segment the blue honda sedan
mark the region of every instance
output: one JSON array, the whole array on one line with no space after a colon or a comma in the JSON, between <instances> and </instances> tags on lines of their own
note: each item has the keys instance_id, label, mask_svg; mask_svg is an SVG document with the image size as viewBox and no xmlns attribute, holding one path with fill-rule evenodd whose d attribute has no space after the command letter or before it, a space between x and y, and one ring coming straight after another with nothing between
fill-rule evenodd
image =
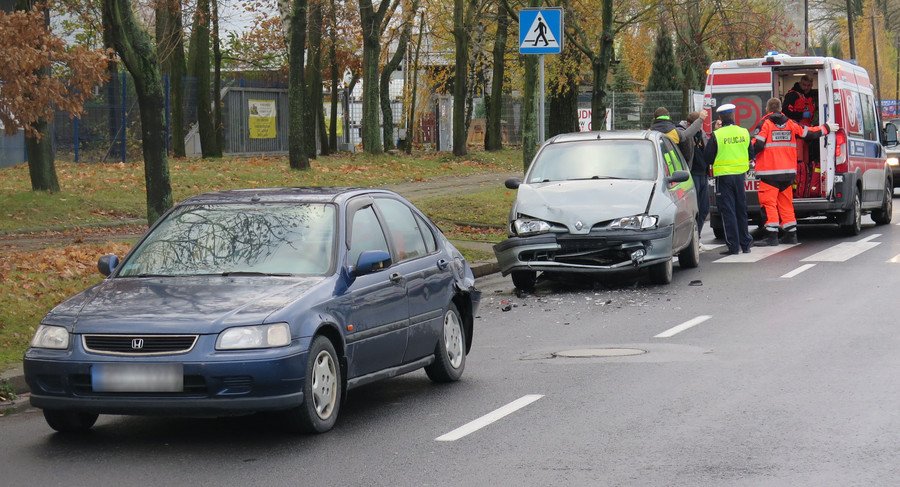
<instances>
[{"instance_id":1,"label":"blue honda sedan","mask_svg":"<svg viewBox=\"0 0 900 487\"><path fill-rule=\"evenodd\" d=\"M425 216L404 199L391 191L323 188L282 188L227 191L193 197L168 211L121 262L115 255L101 257L97 267L108 278L54 308L42 321L24 358L25 377L32 391L31 404L42 409L47 423L58 432L79 432L91 428L100 414L218 416L277 410L290 430L319 433L333 428L347 389L423 368L435 383L459 380L472 343L473 321L480 299L470 267L459 252Z\"/></svg>"}]
</instances>

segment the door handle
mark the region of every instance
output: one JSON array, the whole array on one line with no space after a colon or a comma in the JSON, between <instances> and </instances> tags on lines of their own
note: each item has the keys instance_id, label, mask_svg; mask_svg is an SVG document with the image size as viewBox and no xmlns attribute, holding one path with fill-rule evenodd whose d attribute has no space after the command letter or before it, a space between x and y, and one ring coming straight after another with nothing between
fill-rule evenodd
<instances>
[{"instance_id":1,"label":"door handle","mask_svg":"<svg viewBox=\"0 0 900 487\"><path fill-rule=\"evenodd\" d=\"M437 262L437 267L441 270L446 270L449 265L448 261L444 259L439 259Z\"/></svg>"},{"instance_id":2,"label":"door handle","mask_svg":"<svg viewBox=\"0 0 900 487\"><path fill-rule=\"evenodd\" d=\"M389 280L393 283L398 284L402 281L402 277L400 273L394 272L396 273L392 273L389 277Z\"/></svg>"}]
</instances>

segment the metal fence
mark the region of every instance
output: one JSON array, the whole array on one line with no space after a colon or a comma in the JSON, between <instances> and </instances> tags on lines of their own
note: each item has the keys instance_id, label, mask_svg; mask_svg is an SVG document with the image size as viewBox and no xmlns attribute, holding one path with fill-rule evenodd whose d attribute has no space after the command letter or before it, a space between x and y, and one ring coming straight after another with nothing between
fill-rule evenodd
<instances>
[{"instance_id":1,"label":"metal fence","mask_svg":"<svg viewBox=\"0 0 900 487\"><path fill-rule=\"evenodd\" d=\"M51 125L51 135L56 158L83 162L142 161L140 117L133 82L128 74L123 73L96 91L93 97L86 102L83 114L76 119L58 111ZM289 121L287 90L283 81L266 79L258 80L228 79L222 92L225 138L224 154L286 153L288 149ZM433 95L420 97L415 126L411 131L406 125L407 110L402 83L393 82L390 88L395 143L410 136L418 147L442 151L452 150L452 95ZM685 117L681 112L682 92L658 92L654 93L608 93L609 115L607 126L611 129L647 128L658 105L667 107L675 121ZM185 78L185 95L183 100L184 134L171 134L171 82L164 76L165 117L169 148L173 137L185 137L187 153L200 153L197 131L197 84L194 78ZM357 148L361 143L362 101L342 90L338 113L338 137L341 149ZM521 97L505 95L501 112L501 137L504 145L516 146L522 143L522 121L523 105ZM250 133L250 100L273 102L275 109L274 134L261 138ZM474 146L483 145L486 128L484 99L476 98L473 103L468 142ZM25 161L24 144L6 138L0 151L0 166ZM590 129L590 93L579 95L578 116L582 131ZM325 126L329 128L330 106L330 93L326 93L324 101Z\"/></svg>"}]
</instances>

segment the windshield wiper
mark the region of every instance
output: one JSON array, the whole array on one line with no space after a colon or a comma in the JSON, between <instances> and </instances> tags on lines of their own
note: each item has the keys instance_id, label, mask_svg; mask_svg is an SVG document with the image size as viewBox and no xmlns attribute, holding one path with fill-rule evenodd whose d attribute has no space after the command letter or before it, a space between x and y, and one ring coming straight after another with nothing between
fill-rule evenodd
<instances>
[{"instance_id":1,"label":"windshield wiper","mask_svg":"<svg viewBox=\"0 0 900 487\"><path fill-rule=\"evenodd\" d=\"M126 275L120 275L115 277L130 278L145 278L168 277L173 277L172 275L143 273L142 274Z\"/></svg>"},{"instance_id":2,"label":"windshield wiper","mask_svg":"<svg viewBox=\"0 0 900 487\"><path fill-rule=\"evenodd\" d=\"M227 277L232 276L275 276L282 277L291 276L294 274L286 273L269 273L253 271L232 271L228 272L224 272L218 275Z\"/></svg>"},{"instance_id":3,"label":"windshield wiper","mask_svg":"<svg viewBox=\"0 0 900 487\"><path fill-rule=\"evenodd\" d=\"M602 176L596 175L591 177L585 178L573 178L569 180L604 180L608 179L615 180L630 179L628 178L612 176Z\"/></svg>"}]
</instances>

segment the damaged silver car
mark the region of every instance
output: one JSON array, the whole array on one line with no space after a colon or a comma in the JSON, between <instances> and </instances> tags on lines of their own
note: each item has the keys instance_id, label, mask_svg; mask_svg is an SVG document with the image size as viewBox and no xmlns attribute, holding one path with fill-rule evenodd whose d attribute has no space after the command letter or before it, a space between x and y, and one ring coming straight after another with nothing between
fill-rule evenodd
<instances>
[{"instance_id":1,"label":"damaged silver car","mask_svg":"<svg viewBox=\"0 0 900 487\"><path fill-rule=\"evenodd\" d=\"M506 181L506 188L519 190L509 216L508 239L493 247L503 275L511 275L516 288L528 291L534 287L538 272L569 273L608 273L647 268L652 283L669 284L673 277L673 256L677 256L680 268L693 268L699 266L699 244L696 220L698 209L696 194L688 166L679 150L664 134L652 131L629 131L625 132L590 132L559 135L546 142L534 158L523 182L513 179Z\"/></svg>"}]
</instances>

